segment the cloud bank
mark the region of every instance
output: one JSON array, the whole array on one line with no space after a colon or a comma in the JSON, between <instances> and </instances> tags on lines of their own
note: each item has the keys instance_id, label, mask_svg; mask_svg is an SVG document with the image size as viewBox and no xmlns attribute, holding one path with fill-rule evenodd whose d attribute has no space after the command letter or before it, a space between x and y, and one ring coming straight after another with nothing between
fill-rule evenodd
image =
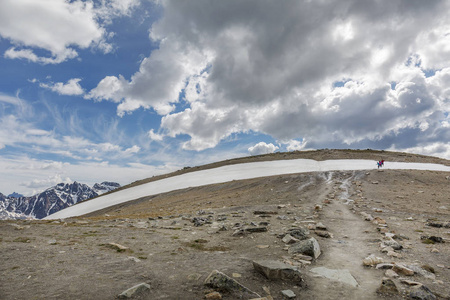
<instances>
[{"instance_id":1,"label":"cloud bank","mask_svg":"<svg viewBox=\"0 0 450 300\"><path fill-rule=\"evenodd\" d=\"M118 102L118 114L130 113L141 107L153 109L162 116L161 127L166 136L188 135L191 139L182 145L185 150L202 150L213 147L232 134L252 131L267 134L280 141L302 140L312 148L326 145L407 149L424 149L431 143L450 140L449 128L442 125L449 123L450 38L449 1L392 1L388 3L355 0L294 2L246 1L211 2L198 0L182 3L174 1L163 1L164 16L151 27L150 38L160 42L160 47L142 62L138 71L128 80L120 76L106 76L90 94L91 98ZM448 146L435 148L448 153Z\"/></svg>"}]
</instances>

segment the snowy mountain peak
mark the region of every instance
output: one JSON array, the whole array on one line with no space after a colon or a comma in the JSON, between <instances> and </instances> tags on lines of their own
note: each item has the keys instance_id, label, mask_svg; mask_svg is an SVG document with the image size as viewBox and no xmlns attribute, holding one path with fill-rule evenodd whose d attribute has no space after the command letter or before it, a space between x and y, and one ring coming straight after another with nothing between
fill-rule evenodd
<instances>
[{"instance_id":1,"label":"snowy mountain peak","mask_svg":"<svg viewBox=\"0 0 450 300\"><path fill-rule=\"evenodd\" d=\"M80 202L93 198L99 195L117 188L121 185L113 182L108 182L96 183L93 188L92 188L85 184L75 182L69 183L60 183L52 187L47 189L43 192L30 197L23 197L22 195L16 194L20 197L6 197L0 193L0 219L14 219L31 217L41 219L51 214Z\"/></svg>"},{"instance_id":2,"label":"snowy mountain peak","mask_svg":"<svg viewBox=\"0 0 450 300\"><path fill-rule=\"evenodd\" d=\"M17 198L24 197L23 195L15 192L13 192L13 193L7 196L8 197L13 198Z\"/></svg>"},{"instance_id":3,"label":"snowy mountain peak","mask_svg":"<svg viewBox=\"0 0 450 300\"><path fill-rule=\"evenodd\" d=\"M99 184L98 183L94 184L93 189L98 195L100 195L118 188L120 187L120 184L113 182L108 182L106 181Z\"/></svg>"}]
</instances>

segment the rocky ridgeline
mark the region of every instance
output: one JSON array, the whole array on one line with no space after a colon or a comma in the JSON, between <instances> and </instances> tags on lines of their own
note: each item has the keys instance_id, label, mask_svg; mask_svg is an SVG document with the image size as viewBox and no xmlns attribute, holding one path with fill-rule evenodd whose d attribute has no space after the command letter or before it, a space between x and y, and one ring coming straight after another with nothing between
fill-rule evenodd
<instances>
[{"instance_id":1,"label":"rocky ridgeline","mask_svg":"<svg viewBox=\"0 0 450 300\"><path fill-rule=\"evenodd\" d=\"M14 196L5 196L0 193L0 219L21 219L34 218L41 219L62 209L66 208L75 204L95 197L120 187L120 183L108 182L96 183L92 188L85 184L74 182L72 183L60 183L55 186L48 189L41 193L30 197L26 197L19 195L19 197Z\"/></svg>"}]
</instances>

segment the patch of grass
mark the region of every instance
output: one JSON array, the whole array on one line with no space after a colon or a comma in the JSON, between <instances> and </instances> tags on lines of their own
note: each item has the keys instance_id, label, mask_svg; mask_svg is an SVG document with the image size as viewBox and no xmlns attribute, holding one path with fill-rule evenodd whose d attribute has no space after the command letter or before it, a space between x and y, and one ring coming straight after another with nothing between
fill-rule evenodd
<instances>
[{"instance_id":1,"label":"patch of grass","mask_svg":"<svg viewBox=\"0 0 450 300\"><path fill-rule=\"evenodd\" d=\"M423 238L422 243L427 244L435 244L435 242L430 239L424 239Z\"/></svg>"},{"instance_id":2,"label":"patch of grass","mask_svg":"<svg viewBox=\"0 0 450 300\"><path fill-rule=\"evenodd\" d=\"M195 242L193 243L203 244L208 242L208 240L202 239L197 239L193 241Z\"/></svg>"},{"instance_id":3,"label":"patch of grass","mask_svg":"<svg viewBox=\"0 0 450 300\"><path fill-rule=\"evenodd\" d=\"M417 229L413 231L423 233L425 231L418 229Z\"/></svg>"},{"instance_id":4,"label":"patch of grass","mask_svg":"<svg viewBox=\"0 0 450 300\"><path fill-rule=\"evenodd\" d=\"M11 270L15 270L21 268L18 266L14 266L11 268Z\"/></svg>"},{"instance_id":5,"label":"patch of grass","mask_svg":"<svg viewBox=\"0 0 450 300\"><path fill-rule=\"evenodd\" d=\"M178 239L180 238L177 236L172 236L171 239L175 239L173 240Z\"/></svg>"},{"instance_id":6,"label":"patch of grass","mask_svg":"<svg viewBox=\"0 0 450 300\"><path fill-rule=\"evenodd\" d=\"M28 243L32 242L30 241L32 240L28 237L19 237L15 239L14 238L13 242Z\"/></svg>"},{"instance_id":7,"label":"patch of grass","mask_svg":"<svg viewBox=\"0 0 450 300\"><path fill-rule=\"evenodd\" d=\"M145 256L138 256L138 259L145 260L148 258Z\"/></svg>"},{"instance_id":8,"label":"patch of grass","mask_svg":"<svg viewBox=\"0 0 450 300\"><path fill-rule=\"evenodd\" d=\"M93 231L84 232L83 235L85 236L89 236L89 237L93 236L97 236L98 231L93 230Z\"/></svg>"}]
</instances>

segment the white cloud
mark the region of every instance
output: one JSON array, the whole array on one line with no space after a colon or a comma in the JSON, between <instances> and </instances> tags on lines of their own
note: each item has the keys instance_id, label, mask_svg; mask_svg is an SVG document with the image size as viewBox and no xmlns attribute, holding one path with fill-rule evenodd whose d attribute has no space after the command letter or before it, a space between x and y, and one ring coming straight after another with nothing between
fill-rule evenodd
<instances>
[{"instance_id":1,"label":"white cloud","mask_svg":"<svg viewBox=\"0 0 450 300\"><path fill-rule=\"evenodd\" d=\"M139 146L135 145L133 145L133 146L124 150L124 153L127 154L133 154L137 153L142 149Z\"/></svg>"},{"instance_id":2,"label":"white cloud","mask_svg":"<svg viewBox=\"0 0 450 300\"><path fill-rule=\"evenodd\" d=\"M45 84L47 83L40 83L41 87L49 89L61 95L80 95L84 94L84 89L80 86L79 82L82 80L79 78L74 78L69 80L65 84L61 82L53 83Z\"/></svg>"},{"instance_id":3,"label":"white cloud","mask_svg":"<svg viewBox=\"0 0 450 300\"><path fill-rule=\"evenodd\" d=\"M7 50L3 56L13 59L17 58L45 64L56 64L79 56L75 48L84 49L94 45L102 45L103 51L109 51L105 40L107 36L105 29L98 22L98 15L91 1L37 0L32 1L22 0L2 0L0 4L0 36L10 40L15 46ZM49 55L43 56L37 55L35 49L47 50Z\"/></svg>"},{"instance_id":4,"label":"white cloud","mask_svg":"<svg viewBox=\"0 0 450 300\"><path fill-rule=\"evenodd\" d=\"M164 137L164 135L158 134L154 132L154 129L151 129L148 133L149 138L154 141L162 141Z\"/></svg>"},{"instance_id":5,"label":"white cloud","mask_svg":"<svg viewBox=\"0 0 450 300\"><path fill-rule=\"evenodd\" d=\"M191 139L183 144L183 150L202 150L214 147L232 134L252 131L267 134L281 141L308 139L308 147L377 145L388 148L394 143L393 138L414 144L426 140L432 142L431 136L446 137L444 132L438 129L448 110L447 69L450 65L446 52L449 45L450 20L447 13L450 3L441 0L432 3L416 2L404 7L401 1L393 1L388 5L379 2L347 0L337 4L327 1L291 2L276 3L256 1L230 1L226 3L207 3L201 0L182 3L175 1L157 2L163 7L163 15L150 29L150 38L160 42L160 47L142 62L138 71L128 81L120 76L106 77L90 93L90 97L98 100L105 99L119 103L118 114L130 113L140 107L153 108L162 116L161 129L167 136L189 135ZM182 109L173 114L174 106L178 105L178 96L184 89L186 102L181 105ZM428 68L442 69L434 76L426 78L424 72ZM287 147L294 149L302 146L294 143ZM105 88L107 82L112 88Z\"/></svg>"},{"instance_id":6,"label":"white cloud","mask_svg":"<svg viewBox=\"0 0 450 300\"><path fill-rule=\"evenodd\" d=\"M174 164L168 164L161 166L156 166L139 163L135 163L127 165L122 165L105 162L94 162L64 163L57 161L41 161L22 155L11 158L0 155L0 164L3 166L0 169L0 193L8 194L14 191L18 192L27 196L31 196L56 184L62 182L72 182L73 180L87 184L91 186L96 183L104 181L113 181L124 185L132 182L141 179L170 172L182 168ZM62 164L63 168L59 168Z\"/></svg>"},{"instance_id":7,"label":"white cloud","mask_svg":"<svg viewBox=\"0 0 450 300\"><path fill-rule=\"evenodd\" d=\"M273 143L267 144L264 142L259 142L259 143L247 149L249 150L250 155L257 155L273 153L277 150L279 149L279 147L272 144Z\"/></svg>"},{"instance_id":8,"label":"white cloud","mask_svg":"<svg viewBox=\"0 0 450 300\"><path fill-rule=\"evenodd\" d=\"M286 144L287 144L286 150L289 151L295 151L304 150L307 144L307 142L305 141L291 140L283 143Z\"/></svg>"},{"instance_id":9,"label":"white cloud","mask_svg":"<svg viewBox=\"0 0 450 300\"><path fill-rule=\"evenodd\" d=\"M33 189L33 194L37 193L45 189L55 185L59 183L71 183L73 182L70 178L66 177L67 178L62 178L60 174L56 174L43 179L33 179L32 181L26 182L22 182L24 183L20 184L28 188Z\"/></svg>"},{"instance_id":10,"label":"white cloud","mask_svg":"<svg viewBox=\"0 0 450 300\"><path fill-rule=\"evenodd\" d=\"M418 145L414 147L406 148L398 148L394 146L388 150L394 151L398 151L419 154L433 156L442 158L446 159L450 159L450 146L448 143L444 142L435 142L430 144L422 145Z\"/></svg>"}]
</instances>

